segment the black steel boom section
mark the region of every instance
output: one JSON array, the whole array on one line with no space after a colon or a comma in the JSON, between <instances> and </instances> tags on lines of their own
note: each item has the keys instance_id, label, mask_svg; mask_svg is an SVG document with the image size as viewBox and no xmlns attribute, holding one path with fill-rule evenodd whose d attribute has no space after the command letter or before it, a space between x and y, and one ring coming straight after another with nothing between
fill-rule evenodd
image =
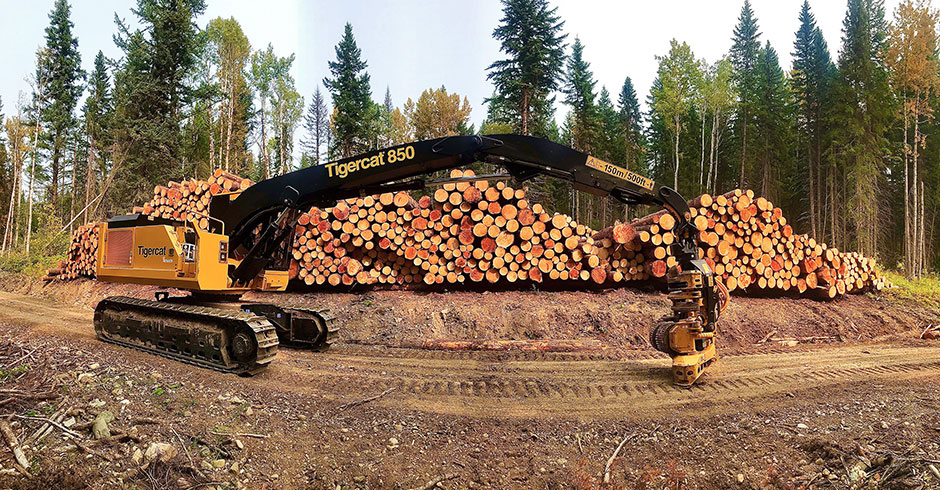
<instances>
[{"instance_id":1,"label":"black steel boom section","mask_svg":"<svg viewBox=\"0 0 940 490\"><path fill-rule=\"evenodd\" d=\"M422 189L426 182L414 178L437 171L457 168L476 162L485 162L502 166L514 178L524 181L537 175L547 175L571 182L575 188L598 195L609 195L626 204L649 204L662 206L675 216L678 249L673 250L683 268L697 257L693 226L689 223L690 211L685 200L676 192L628 170L549 140L521 135L502 134L455 136L414 142L378 150L312 167L306 168L259 182L232 199L227 196L216 196L211 203L210 214L221 221L230 238L229 251L241 250L244 258L241 266L232 270L229 274L236 283L244 284L252 280L271 260L270 256L287 237L292 226L285 227L286 210L333 206L338 200L399 190ZM263 226L261 237L251 243L252 233L259 225Z\"/></svg>"}]
</instances>

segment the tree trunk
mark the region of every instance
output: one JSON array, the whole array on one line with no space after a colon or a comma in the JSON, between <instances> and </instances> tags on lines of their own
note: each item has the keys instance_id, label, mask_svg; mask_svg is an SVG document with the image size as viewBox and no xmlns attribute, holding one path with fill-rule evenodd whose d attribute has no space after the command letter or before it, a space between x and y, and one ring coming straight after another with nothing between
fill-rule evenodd
<instances>
[{"instance_id":1,"label":"tree trunk","mask_svg":"<svg viewBox=\"0 0 940 490\"><path fill-rule=\"evenodd\" d=\"M53 149L52 157L50 165L50 169L49 194L50 202L54 209L56 210L58 194L59 172L59 155L57 150Z\"/></svg>"},{"instance_id":2,"label":"tree trunk","mask_svg":"<svg viewBox=\"0 0 940 490\"><path fill-rule=\"evenodd\" d=\"M14 171L11 189L11 193L2 247L3 252L12 249L15 236L14 224L19 221L16 218L16 204L19 200L19 188L21 188L22 174L22 165L20 153L20 149L18 146L20 139L17 137L13 142L13 156L12 167Z\"/></svg>"},{"instance_id":3,"label":"tree trunk","mask_svg":"<svg viewBox=\"0 0 940 490\"><path fill-rule=\"evenodd\" d=\"M920 229L921 225L920 220L919 211L921 207L920 202L923 198L919 187L918 150L918 115L916 109L913 113L914 121L914 141L912 157L913 179L913 185L914 189L913 198L913 257L914 261L913 268L914 277L919 277L921 273L920 264L921 249L920 236ZM915 99L915 105L919 102Z\"/></svg>"},{"instance_id":4,"label":"tree trunk","mask_svg":"<svg viewBox=\"0 0 940 490\"><path fill-rule=\"evenodd\" d=\"M747 111L746 107L744 113L743 126L742 149L740 167L740 174L738 186L739 188L743 189L746 187L745 178L745 160L747 152L747 129L748 125L747 120Z\"/></svg>"},{"instance_id":5,"label":"tree trunk","mask_svg":"<svg viewBox=\"0 0 940 490\"><path fill-rule=\"evenodd\" d=\"M700 162L699 181L699 185L700 189L703 189L703 182L705 171L704 167L705 159L705 119L707 107L703 107L701 118L701 157Z\"/></svg>"},{"instance_id":6,"label":"tree trunk","mask_svg":"<svg viewBox=\"0 0 940 490\"><path fill-rule=\"evenodd\" d=\"M38 147L38 138L40 126L41 103L37 104L36 121L29 176L30 180L29 185L28 199L27 228L25 247L26 252L29 253L30 249L32 225L33 194L34 182L34 171L36 162ZM42 93L40 88L38 100L42 101Z\"/></svg>"},{"instance_id":7,"label":"tree trunk","mask_svg":"<svg viewBox=\"0 0 940 490\"><path fill-rule=\"evenodd\" d=\"M910 195L909 168L909 161L908 157L909 151L909 137L908 133L909 125L908 102L906 96L903 101L903 117L904 121L903 136L903 150L904 176L904 247L904 269L909 276L913 273L913 252L911 230Z\"/></svg>"},{"instance_id":8,"label":"tree trunk","mask_svg":"<svg viewBox=\"0 0 940 490\"><path fill-rule=\"evenodd\" d=\"M71 177L70 202L70 226L69 224L70 234L74 229L75 208L76 188L76 176L77 164L78 146L76 141L76 146L73 153Z\"/></svg>"},{"instance_id":9,"label":"tree trunk","mask_svg":"<svg viewBox=\"0 0 940 490\"><path fill-rule=\"evenodd\" d=\"M267 151L266 142L266 130L265 107L265 99L262 95L261 100L261 146L264 164L264 178L267 179L270 177L269 171L270 167L270 159Z\"/></svg>"},{"instance_id":10,"label":"tree trunk","mask_svg":"<svg viewBox=\"0 0 940 490\"><path fill-rule=\"evenodd\" d=\"M232 130L234 114L234 84L229 83L231 86L229 92L227 123L226 145L225 152L225 170L230 171L230 160L231 146Z\"/></svg>"},{"instance_id":11,"label":"tree trunk","mask_svg":"<svg viewBox=\"0 0 940 490\"><path fill-rule=\"evenodd\" d=\"M674 190L678 191L679 160L679 146L680 126L679 117L675 115L674 119L675 127L675 158L674 181Z\"/></svg>"},{"instance_id":12,"label":"tree trunk","mask_svg":"<svg viewBox=\"0 0 940 490\"><path fill-rule=\"evenodd\" d=\"M214 170L215 148L215 139L213 126L214 114L214 103L209 104L207 127L208 125L209 143L209 150L208 161L207 161L210 173ZM198 178L198 175L194 175L194 178Z\"/></svg>"},{"instance_id":13,"label":"tree trunk","mask_svg":"<svg viewBox=\"0 0 940 490\"><path fill-rule=\"evenodd\" d=\"M528 135L529 103L529 95L528 91L523 90L522 111L522 135Z\"/></svg>"},{"instance_id":14,"label":"tree trunk","mask_svg":"<svg viewBox=\"0 0 940 490\"><path fill-rule=\"evenodd\" d=\"M815 187L814 170L814 136L812 135L807 135L807 162L809 193L810 221L810 227L811 237L815 239L819 236L817 234L816 213ZM816 131L811 130L814 135Z\"/></svg>"},{"instance_id":15,"label":"tree trunk","mask_svg":"<svg viewBox=\"0 0 940 490\"><path fill-rule=\"evenodd\" d=\"M715 138L718 122L718 115L717 112L713 115L712 126L710 133L708 168L707 175L705 181L705 190L708 191L714 192L712 185L715 160Z\"/></svg>"},{"instance_id":16,"label":"tree trunk","mask_svg":"<svg viewBox=\"0 0 940 490\"><path fill-rule=\"evenodd\" d=\"M281 171L281 175L286 174L287 172L286 151L286 147L284 125L284 113L283 102L279 108L279 116L277 121L278 125Z\"/></svg>"},{"instance_id":17,"label":"tree trunk","mask_svg":"<svg viewBox=\"0 0 940 490\"><path fill-rule=\"evenodd\" d=\"M93 177L96 147L96 141L93 135L88 135L89 146L88 163L87 163L84 201L83 222L88 222L88 208L90 197Z\"/></svg>"}]
</instances>

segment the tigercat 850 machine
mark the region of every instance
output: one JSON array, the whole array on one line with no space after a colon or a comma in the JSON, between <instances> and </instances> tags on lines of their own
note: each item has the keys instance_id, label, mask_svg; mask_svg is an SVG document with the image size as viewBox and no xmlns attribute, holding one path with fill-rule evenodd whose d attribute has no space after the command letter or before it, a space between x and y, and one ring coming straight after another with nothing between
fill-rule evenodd
<instances>
[{"instance_id":1,"label":"tigercat 850 machine","mask_svg":"<svg viewBox=\"0 0 940 490\"><path fill-rule=\"evenodd\" d=\"M244 190L214 196L208 211L209 230L201 230L190 223L136 214L115 217L101 225L96 274L100 280L188 290L190 295L174 296L159 290L154 301L110 296L96 306L95 327L99 339L205 367L240 374L254 374L264 369L275 357L279 342L318 349L327 348L334 332L333 318L328 311L244 301L240 296L247 291L284 291L288 284L289 249L298 216L312 206L327 208L342 199L406 190L418 190L434 184L510 176L522 182L540 174L566 180L577 189L613 198L625 204L660 205L676 218L676 240L671 251L678 263L667 274L672 314L651 329L651 344L672 357L675 383L690 386L717 357L714 338L718 317L728 298L706 263L699 258L689 207L680 194L628 170L548 140L518 135L469 135L420 141L378 150L264 180ZM420 178L433 172L466 166L479 161L503 167L507 173L432 181Z\"/></svg>"}]
</instances>

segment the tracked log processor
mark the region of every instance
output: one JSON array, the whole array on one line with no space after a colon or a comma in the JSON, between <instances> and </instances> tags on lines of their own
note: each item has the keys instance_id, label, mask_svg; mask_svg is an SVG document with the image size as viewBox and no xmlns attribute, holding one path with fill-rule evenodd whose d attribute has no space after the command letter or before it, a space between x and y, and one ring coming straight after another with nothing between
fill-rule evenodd
<instances>
[{"instance_id":1,"label":"tracked log processor","mask_svg":"<svg viewBox=\"0 0 940 490\"><path fill-rule=\"evenodd\" d=\"M426 182L420 176L483 162L504 168L506 175L522 182L541 174L568 181L577 189L603 196L610 196L625 204L660 205L676 219L675 242L671 245L676 264L668 274L672 313L651 331L651 344L673 357L673 376L676 384L692 385L717 358L715 338L718 317L727 301L727 292L721 289L707 263L699 258L688 202L676 192L624 168L548 140L516 135L442 137L386 148L271 178L244 189L213 196L207 214L208 230L185 221L134 214L116 217L101 224L96 273L100 280L166 287L152 300L117 297L104 299L96 308L95 327L99 339L216 370L248 375L262 371L275 357L279 342L314 349L327 349L335 332L330 311L246 301L241 295L249 291L284 291L288 284L289 250L300 214L311 207L329 208L342 199L407 190L420 190L429 185L482 179L495 176L462 177Z\"/></svg>"}]
</instances>

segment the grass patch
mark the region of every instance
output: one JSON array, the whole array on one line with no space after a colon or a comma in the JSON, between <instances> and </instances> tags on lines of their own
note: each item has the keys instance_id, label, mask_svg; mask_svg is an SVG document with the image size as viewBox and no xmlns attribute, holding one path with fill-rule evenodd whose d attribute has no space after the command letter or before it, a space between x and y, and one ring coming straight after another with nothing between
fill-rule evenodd
<instances>
[{"instance_id":1,"label":"grass patch","mask_svg":"<svg viewBox=\"0 0 940 490\"><path fill-rule=\"evenodd\" d=\"M57 267L60 260L64 260L65 256L61 254L50 255L32 254L27 254L24 252L15 252L7 255L0 256L0 272L37 279L45 275L48 269Z\"/></svg>"},{"instance_id":2,"label":"grass patch","mask_svg":"<svg viewBox=\"0 0 940 490\"><path fill-rule=\"evenodd\" d=\"M883 276L897 287L888 289L888 293L902 299L912 300L930 307L940 307L940 276L933 274L927 275L917 279L910 279L902 275L892 271L885 271Z\"/></svg>"}]
</instances>

